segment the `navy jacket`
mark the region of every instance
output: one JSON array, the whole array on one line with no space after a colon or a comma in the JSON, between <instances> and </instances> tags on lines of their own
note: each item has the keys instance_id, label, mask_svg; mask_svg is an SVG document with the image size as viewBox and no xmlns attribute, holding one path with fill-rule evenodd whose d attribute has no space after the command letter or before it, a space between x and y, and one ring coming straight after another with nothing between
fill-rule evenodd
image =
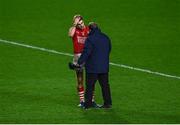
<instances>
[{"instance_id":1,"label":"navy jacket","mask_svg":"<svg viewBox=\"0 0 180 125\"><path fill-rule=\"evenodd\" d=\"M78 64L81 65L84 63L85 63L86 72L89 73L108 73L109 71L109 56L111 49L111 42L107 35L106 35L99 30L101 29L96 28L92 30L89 35L85 42L85 46L82 54L78 61Z\"/></svg>"}]
</instances>

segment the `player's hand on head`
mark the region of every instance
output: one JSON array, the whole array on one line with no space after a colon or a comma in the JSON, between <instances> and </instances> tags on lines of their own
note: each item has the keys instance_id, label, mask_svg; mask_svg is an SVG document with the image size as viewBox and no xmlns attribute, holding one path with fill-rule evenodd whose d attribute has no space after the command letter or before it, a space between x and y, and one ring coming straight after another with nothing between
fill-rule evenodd
<instances>
[{"instance_id":1,"label":"player's hand on head","mask_svg":"<svg viewBox=\"0 0 180 125\"><path fill-rule=\"evenodd\" d=\"M77 25L79 23L80 19L80 17L76 17L74 20L74 23L72 24Z\"/></svg>"}]
</instances>

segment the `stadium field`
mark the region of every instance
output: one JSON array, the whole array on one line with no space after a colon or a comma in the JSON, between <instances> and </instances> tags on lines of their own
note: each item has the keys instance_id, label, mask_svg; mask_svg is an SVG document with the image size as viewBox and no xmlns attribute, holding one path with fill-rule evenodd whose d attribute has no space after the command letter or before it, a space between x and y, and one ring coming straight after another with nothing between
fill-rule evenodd
<instances>
[{"instance_id":1,"label":"stadium field","mask_svg":"<svg viewBox=\"0 0 180 125\"><path fill-rule=\"evenodd\" d=\"M82 123L176 123L180 123L180 34L180 0L81 0L0 0L0 123ZM85 111L77 107L78 102L78 98L76 90L76 80L74 72L68 69L67 63L72 61L72 56L60 54L57 52L72 54L72 43L67 34L69 28L72 22L72 17L76 14L80 14L84 17L86 25L89 21L94 21L98 23L102 31L109 35L112 41L112 50L110 58L111 62L118 65L110 65L110 81L113 103L113 108L109 110L96 109L92 109ZM102 97L99 84L97 82L95 96L97 104L102 104Z\"/></svg>"}]
</instances>

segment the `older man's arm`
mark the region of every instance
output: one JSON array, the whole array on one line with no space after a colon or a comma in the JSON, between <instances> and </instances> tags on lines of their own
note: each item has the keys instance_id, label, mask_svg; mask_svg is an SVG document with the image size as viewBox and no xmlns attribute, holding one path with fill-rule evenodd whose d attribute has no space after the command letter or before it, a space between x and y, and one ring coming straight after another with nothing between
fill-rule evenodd
<instances>
[{"instance_id":1,"label":"older man's arm","mask_svg":"<svg viewBox=\"0 0 180 125\"><path fill-rule=\"evenodd\" d=\"M87 38L85 42L85 46L81 56L80 57L78 61L78 64L81 65L85 63L86 63L87 60L93 49L93 46L91 41Z\"/></svg>"}]
</instances>

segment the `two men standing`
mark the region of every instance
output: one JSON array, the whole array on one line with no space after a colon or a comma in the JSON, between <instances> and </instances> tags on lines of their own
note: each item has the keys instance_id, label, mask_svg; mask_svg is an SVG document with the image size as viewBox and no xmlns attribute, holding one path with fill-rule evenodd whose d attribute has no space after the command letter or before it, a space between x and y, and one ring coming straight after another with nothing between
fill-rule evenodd
<instances>
[{"instance_id":1,"label":"two men standing","mask_svg":"<svg viewBox=\"0 0 180 125\"><path fill-rule=\"evenodd\" d=\"M109 81L109 73L108 75L109 69L109 57L111 49L111 42L107 35L101 32L100 28L98 27L96 23L91 23L89 26L90 32L88 35L87 39L85 40L85 44L83 50L80 57L77 62L76 66L78 67L82 67L85 63L86 75L86 84L85 99L84 108L87 109L93 107L93 101L92 103L93 93L96 81L98 80L100 84L102 91L102 92L104 103L100 108L111 108L112 104L110 88Z\"/></svg>"}]
</instances>

